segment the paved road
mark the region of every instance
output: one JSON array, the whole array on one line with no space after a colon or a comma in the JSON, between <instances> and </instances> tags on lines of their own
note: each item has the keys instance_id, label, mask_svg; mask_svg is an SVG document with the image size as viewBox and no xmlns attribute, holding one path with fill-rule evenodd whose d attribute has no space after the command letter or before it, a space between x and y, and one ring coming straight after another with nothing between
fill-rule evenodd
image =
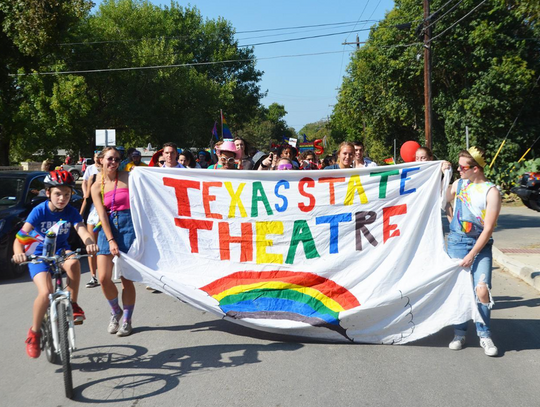
<instances>
[{"instance_id":1,"label":"paved road","mask_svg":"<svg viewBox=\"0 0 540 407\"><path fill-rule=\"evenodd\" d=\"M73 367L76 401L64 399L61 373L57 366L49 364L44 356L37 360L30 360L25 353L24 339L31 321L31 304L36 291L28 278L0 282L1 334L0 392L3 406L69 406L85 404L108 404L119 406L382 406L537 406L540 399L540 302L537 291L509 274L500 271L495 274L493 291L497 305L493 315L493 332L502 354L499 358L486 358L474 337L467 338L467 348L459 353L446 348L452 334L450 327L429 338L405 346L364 345L287 342L278 337L242 328L195 309L163 294L153 294L138 285L138 301L134 316L135 328L133 336L121 338L107 334L108 310L99 288L87 289L82 287L81 302L89 319L77 329L78 351L74 354Z\"/></svg>"}]
</instances>

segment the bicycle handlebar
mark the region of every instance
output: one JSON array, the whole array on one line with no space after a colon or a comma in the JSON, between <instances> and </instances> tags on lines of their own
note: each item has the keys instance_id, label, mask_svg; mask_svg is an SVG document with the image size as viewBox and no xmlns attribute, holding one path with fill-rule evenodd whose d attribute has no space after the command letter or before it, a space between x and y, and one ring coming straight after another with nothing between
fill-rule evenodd
<instances>
[{"instance_id":1,"label":"bicycle handlebar","mask_svg":"<svg viewBox=\"0 0 540 407\"><path fill-rule=\"evenodd\" d=\"M29 263L35 264L44 263L42 262L48 263L52 263L61 264L70 259L78 259L86 257L93 257L93 255L87 254L80 254L81 249L79 247L76 251L61 255L47 256L43 256L31 255L27 256L28 261L23 262L18 264L20 265L31 264Z\"/></svg>"}]
</instances>

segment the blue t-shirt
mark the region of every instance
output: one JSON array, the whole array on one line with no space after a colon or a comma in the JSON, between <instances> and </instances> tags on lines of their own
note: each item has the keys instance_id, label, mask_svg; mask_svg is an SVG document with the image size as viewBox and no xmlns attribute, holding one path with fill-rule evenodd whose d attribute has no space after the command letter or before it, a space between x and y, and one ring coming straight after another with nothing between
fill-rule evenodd
<instances>
[{"instance_id":1,"label":"blue t-shirt","mask_svg":"<svg viewBox=\"0 0 540 407\"><path fill-rule=\"evenodd\" d=\"M49 201L45 201L34 208L25 221L32 225L35 231L44 237L47 231L58 222L63 220L67 222L60 226L57 234L56 249L70 249L68 241L71 226L83 221L81 216L76 208L68 204L61 212L54 212L50 210L48 205ZM36 248L34 254L38 255L42 254L43 245L40 243Z\"/></svg>"}]
</instances>

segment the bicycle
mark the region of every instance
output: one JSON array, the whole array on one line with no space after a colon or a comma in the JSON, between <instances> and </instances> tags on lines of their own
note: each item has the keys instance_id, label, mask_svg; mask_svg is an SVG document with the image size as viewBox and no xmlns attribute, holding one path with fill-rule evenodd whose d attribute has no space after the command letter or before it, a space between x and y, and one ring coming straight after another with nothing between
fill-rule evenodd
<instances>
[{"instance_id":1,"label":"bicycle","mask_svg":"<svg viewBox=\"0 0 540 407\"><path fill-rule=\"evenodd\" d=\"M73 397L73 386L71 366L70 360L72 352L76 350L73 311L71 303L71 293L64 289L62 275L63 271L61 266L66 260L73 259L79 259L85 257L89 257L92 255L80 255L81 249L77 249L76 251L48 256L39 256L33 255L27 256L28 260L20 264L36 263L47 263L52 274L52 278L54 281L54 292L49 295L49 306L43 320L41 327L41 349L45 352L48 362L55 364L61 362L63 374L65 391L66 397L70 399Z\"/></svg>"}]
</instances>

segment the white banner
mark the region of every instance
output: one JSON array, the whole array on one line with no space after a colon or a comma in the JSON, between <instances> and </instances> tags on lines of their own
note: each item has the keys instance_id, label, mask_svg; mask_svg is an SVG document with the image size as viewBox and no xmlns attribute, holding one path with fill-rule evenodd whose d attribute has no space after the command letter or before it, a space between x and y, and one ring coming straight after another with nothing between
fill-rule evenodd
<instances>
[{"instance_id":1,"label":"white banner","mask_svg":"<svg viewBox=\"0 0 540 407\"><path fill-rule=\"evenodd\" d=\"M461 268L445 253L441 217L441 182L440 161L346 170L300 171L253 171L174 169L138 167L130 174L131 209L137 238L129 252L118 259L117 265L125 277L157 288L198 308L212 312L230 321L265 331L329 340L375 343L406 343L434 333L446 326L470 320L482 320L477 311L469 273Z\"/></svg>"}]
</instances>

